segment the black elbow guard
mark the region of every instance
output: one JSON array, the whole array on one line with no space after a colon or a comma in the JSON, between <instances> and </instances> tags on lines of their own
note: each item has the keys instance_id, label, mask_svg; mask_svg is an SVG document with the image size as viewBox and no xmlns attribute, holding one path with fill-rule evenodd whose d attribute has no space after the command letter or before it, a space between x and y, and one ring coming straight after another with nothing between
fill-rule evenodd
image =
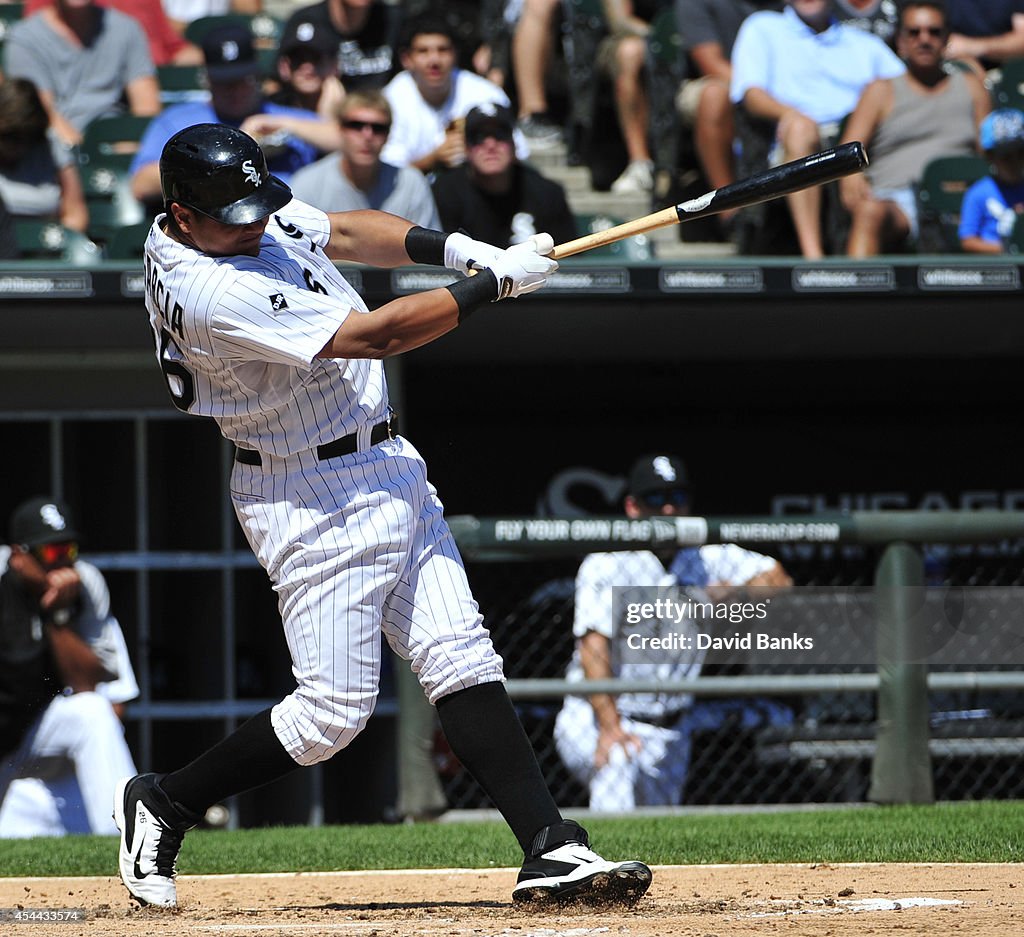
<instances>
[{"instance_id":1,"label":"black elbow guard","mask_svg":"<svg viewBox=\"0 0 1024 937\"><path fill-rule=\"evenodd\" d=\"M439 266L445 266L445 245L448 235L442 232L427 229L420 226L414 226L408 230L405 239L405 249L409 257L414 263Z\"/></svg>"}]
</instances>

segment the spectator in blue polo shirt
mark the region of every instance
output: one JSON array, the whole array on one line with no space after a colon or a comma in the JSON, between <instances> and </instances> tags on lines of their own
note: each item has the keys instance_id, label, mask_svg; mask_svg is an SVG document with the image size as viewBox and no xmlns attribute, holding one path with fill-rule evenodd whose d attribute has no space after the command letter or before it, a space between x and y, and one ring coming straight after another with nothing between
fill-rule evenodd
<instances>
[{"instance_id":1,"label":"spectator in blue polo shirt","mask_svg":"<svg viewBox=\"0 0 1024 937\"><path fill-rule=\"evenodd\" d=\"M293 173L320 157L318 141L322 140L326 123L311 112L272 103L265 98L260 83L260 66L253 44L253 37L247 26L233 24L210 30L202 41L210 101L186 102L167 109L151 122L145 132L131 167L132 191L135 197L151 207L160 202L159 157L165 142L178 131L198 123L223 123L251 132L246 121L259 115L272 115L281 129L273 135L261 139L271 173L287 182ZM334 128L325 128L332 134Z\"/></svg>"},{"instance_id":2,"label":"spectator in blue polo shirt","mask_svg":"<svg viewBox=\"0 0 1024 937\"><path fill-rule=\"evenodd\" d=\"M853 111L864 88L873 80L893 78L905 72L905 65L886 43L871 33L840 24L831 15L828 0L788 0L783 12L757 11L744 20L733 47L730 98L753 117L776 123L776 144L771 161L779 163L805 157L836 141L841 120ZM820 215L821 187L813 187L786 197L803 257L817 260L824 255Z\"/></svg>"},{"instance_id":3,"label":"spectator in blue polo shirt","mask_svg":"<svg viewBox=\"0 0 1024 937\"><path fill-rule=\"evenodd\" d=\"M1002 108L992 112L982 121L979 132L980 146L991 163L991 174L974 183L966 192L962 201L959 234L962 249L967 252L982 253L1002 253L1024 209L1024 112L1013 108Z\"/></svg>"}]
</instances>

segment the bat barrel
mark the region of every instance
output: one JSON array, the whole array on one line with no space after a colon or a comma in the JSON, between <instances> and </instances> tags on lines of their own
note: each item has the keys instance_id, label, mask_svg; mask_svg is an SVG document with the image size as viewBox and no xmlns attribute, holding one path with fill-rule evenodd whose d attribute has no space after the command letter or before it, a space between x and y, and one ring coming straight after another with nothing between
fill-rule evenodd
<instances>
[{"instance_id":1,"label":"bat barrel","mask_svg":"<svg viewBox=\"0 0 1024 937\"><path fill-rule=\"evenodd\" d=\"M740 208L776 198L816 185L823 184L864 169L869 162L861 142L850 142L770 169L692 200L666 208L634 220L557 245L549 255L557 260L612 243L627 237L646 233L670 225L735 208Z\"/></svg>"},{"instance_id":2,"label":"bat barrel","mask_svg":"<svg viewBox=\"0 0 1024 937\"><path fill-rule=\"evenodd\" d=\"M676 205L679 221L683 222L700 216L714 214L728 209L745 207L787 195L812 186L824 184L863 170L869 163L862 142L853 141L774 167L696 199Z\"/></svg>"}]
</instances>

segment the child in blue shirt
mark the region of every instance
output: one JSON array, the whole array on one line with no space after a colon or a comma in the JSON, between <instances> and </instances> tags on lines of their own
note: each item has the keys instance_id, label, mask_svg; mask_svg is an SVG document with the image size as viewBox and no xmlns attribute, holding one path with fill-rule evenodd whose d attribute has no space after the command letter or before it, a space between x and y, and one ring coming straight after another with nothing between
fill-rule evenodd
<instances>
[{"instance_id":1,"label":"child in blue shirt","mask_svg":"<svg viewBox=\"0 0 1024 937\"><path fill-rule=\"evenodd\" d=\"M958 232L962 249L966 252L987 253L1003 253L1020 213L1024 211L1024 112L1013 108L1002 108L991 112L981 123L979 133L981 147L991 164L991 174L974 183L964 195Z\"/></svg>"}]
</instances>

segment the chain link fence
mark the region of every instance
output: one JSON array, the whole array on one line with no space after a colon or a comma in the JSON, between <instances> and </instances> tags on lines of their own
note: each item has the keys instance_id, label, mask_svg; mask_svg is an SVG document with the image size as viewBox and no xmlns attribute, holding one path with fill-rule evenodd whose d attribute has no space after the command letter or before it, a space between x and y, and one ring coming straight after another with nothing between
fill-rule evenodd
<instances>
[{"instance_id":1,"label":"chain link fence","mask_svg":"<svg viewBox=\"0 0 1024 937\"><path fill-rule=\"evenodd\" d=\"M471 559L466 563L473 589L503 660L511 692L545 775L560 806L612 811L644 805L795 804L868 801L879 716L871 588L883 546L773 543L765 568L777 560L792 579L791 587L763 592L743 585L758 574L758 555L719 545L665 552L653 568L645 550L603 554L584 562L584 553L569 557ZM928 611L923 640L934 649L945 642L953 602L966 642L957 660L929 664L929 744L935 798L941 800L1024 797L1024 697L1016 689L957 686L955 674L1023 672L1024 623L1011 588L1021 585L1024 541L1004 541L923 548ZM516 694L517 682L581 677L584 667L622 679L740 678L694 695L668 690L598 696ZM741 602L772 604L770 631L774 635L812 636L817 646L799 653L696 647L697 634L740 638L762 627L750 616L715 615ZM658 586L651 569L665 576L659 590L637 593L640 598L669 597L690 612L660 631L627 626L623 617L629 596L616 590L614 614L610 585ZM476 808L490 805L438 735L434 756L451 808ZM691 636L685 647L634 653L624 642L627 635ZM593 702L606 714L613 699L621 730L597 731ZM611 636L596 642L598 657L584 665L592 627ZM771 684L788 675L815 684L812 693L794 679L793 686ZM972 623L962 603L985 597ZM598 624L595 601L604 608L604 622Z\"/></svg>"}]
</instances>

